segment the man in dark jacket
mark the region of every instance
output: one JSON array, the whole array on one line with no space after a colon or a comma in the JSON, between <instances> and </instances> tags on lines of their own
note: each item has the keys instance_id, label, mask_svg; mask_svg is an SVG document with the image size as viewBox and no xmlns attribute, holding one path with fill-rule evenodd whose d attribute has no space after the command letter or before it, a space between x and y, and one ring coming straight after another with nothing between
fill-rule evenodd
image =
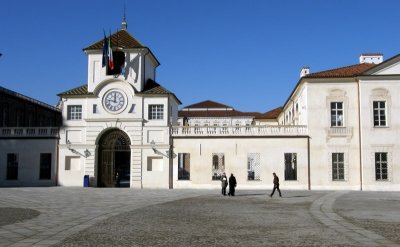
<instances>
[{"instance_id":1,"label":"man in dark jacket","mask_svg":"<svg viewBox=\"0 0 400 247\"><path fill-rule=\"evenodd\" d=\"M228 178L226 176L225 172L224 172L221 178L221 179L222 195L226 196L226 189L228 185Z\"/></svg>"},{"instance_id":2,"label":"man in dark jacket","mask_svg":"<svg viewBox=\"0 0 400 247\"><path fill-rule=\"evenodd\" d=\"M237 184L236 178L234 176L232 172L231 175L229 178L229 191L228 195L230 196L234 196L235 194L235 188Z\"/></svg>"},{"instance_id":3,"label":"man in dark jacket","mask_svg":"<svg viewBox=\"0 0 400 247\"><path fill-rule=\"evenodd\" d=\"M274 187L272 193L271 192L270 197L272 197L276 189L277 190L278 190L280 198L281 196L282 198L281 192L279 188L279 179L277 175L275 174L277 173L273 173L274 178L273 181Z\"/></svg>"}]
</instances>

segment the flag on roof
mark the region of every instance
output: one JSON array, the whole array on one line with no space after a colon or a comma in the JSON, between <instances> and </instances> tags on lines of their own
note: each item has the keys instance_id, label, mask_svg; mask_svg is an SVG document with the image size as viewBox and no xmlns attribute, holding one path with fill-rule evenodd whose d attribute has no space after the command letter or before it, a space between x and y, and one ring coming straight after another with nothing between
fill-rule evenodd
<instances>
[{"instance_id":1,"label":"flag on roof","mask_svg":"<svg viewBox=\"0 0 400 247\"><path fill-rule=\"evenodd\" d=\"M107 63L108 49L108 44L106 36L104 31L103 29L104 35L103 48L102 55L103 53L102 58L102 67L105 67Z\"/></svg>"},{"instance_id":2,"label":"flag on roof","mask_svg":"<svg viewBox=\"0 0 400 247\"><path fill-rule=\"evenodd\" d=\"M113 70L114 68L113 54L112 49L111 36L111 32L108 40L108 63L109 69Z\"/></svg>"}]
</instances>

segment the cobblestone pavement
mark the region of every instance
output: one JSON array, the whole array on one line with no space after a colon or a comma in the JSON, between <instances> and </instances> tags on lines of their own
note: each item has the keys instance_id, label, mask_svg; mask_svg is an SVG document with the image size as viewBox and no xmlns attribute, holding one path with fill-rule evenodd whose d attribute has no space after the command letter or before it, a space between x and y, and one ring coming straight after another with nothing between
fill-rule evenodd
<instances>
[{"instance_id":1,"label":"cobblestone pavement","mask_svg":"<svg viewBox=\"0 0 400 247\"><path fill-rule=\"evenodd\" d=\"M236 197L220 196L218 190L142 190L50 187L52 188L0 188L0 246L228 246L400 246L399 232L400 218L400 194L391 192L375 192L283 191L283 198L267 196L270 191L253 190L243 191L239 190ZM27 220L21 221L24 216Z\"/></svg>"}]
</instances>

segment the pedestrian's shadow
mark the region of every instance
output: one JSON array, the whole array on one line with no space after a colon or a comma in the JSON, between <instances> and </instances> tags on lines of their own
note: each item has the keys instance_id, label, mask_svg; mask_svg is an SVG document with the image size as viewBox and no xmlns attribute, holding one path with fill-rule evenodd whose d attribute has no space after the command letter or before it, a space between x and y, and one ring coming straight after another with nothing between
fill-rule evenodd
<instances>
[{"instance_id":1,"label":"pedestrian's shadow","mask_svg":"<svg viewBox=\"0 0 400 247\"><path fill-rule=\"evenodd\" d=\"M298 195L294 196L284 196L281 198L298 198L309 197L312 195Z\"/></svg>"},{"instance_id":2,"label":"pedestrian's shadow","mask_svg":"<svg viewBox=\"0 0 400 247\"><path fill-rule=\"evenodd\" d=\"M238 197L243 196L253 196L264 195L268 195L265 193L255 193L251 194L237 194L234 196L240 196Z\"/></svg>"},{"instance_id":3,"label":"pedestrian's shadow","mask_svg":"<svg viewBox=\"0 0 400 247\"><path fill-rule=\"evenodd\" d=\"M257 196L264 195L269 197L269 194L267 193L253 193L249 194L236 194L235 196L241 197L252 196ZM296 195L292 196L282 196L282 198L300 198L309 197L312 195Z\"/></svg>"}]
</instances>

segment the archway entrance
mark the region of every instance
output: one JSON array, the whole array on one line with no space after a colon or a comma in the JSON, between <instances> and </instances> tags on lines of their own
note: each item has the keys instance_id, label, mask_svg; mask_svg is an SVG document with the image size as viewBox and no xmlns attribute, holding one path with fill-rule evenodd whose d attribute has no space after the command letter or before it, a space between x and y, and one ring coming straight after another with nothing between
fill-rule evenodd
<instances>
[{"instance_id":1,"label":"archway entrance","mask_svg":"<svg viewBox=\"0 0 400 247\"><path fill-rule=\"evenodd\" d=\"M111 130L103 134L99 141L98 146L98 172L97 181L98 187L130 187L130 158L131 154L130 145L130 139L123 131L115 129L116 130Z\"/></svg>"}]
</instances>

